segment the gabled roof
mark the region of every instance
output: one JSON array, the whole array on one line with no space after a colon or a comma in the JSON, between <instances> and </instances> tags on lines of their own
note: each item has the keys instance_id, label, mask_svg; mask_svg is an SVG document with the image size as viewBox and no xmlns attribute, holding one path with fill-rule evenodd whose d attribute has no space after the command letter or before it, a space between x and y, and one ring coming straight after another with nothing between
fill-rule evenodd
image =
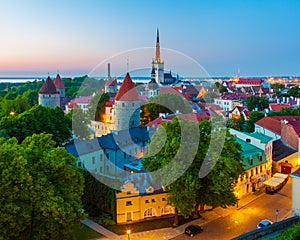
<instances>
[{"instance_id":1,"label":"gabled roof","mask_svg":"<svg viewBox=\"0 0 300 240\"><path fill-rule=\"evenodd\" d=\"M131 78L129 74L130 73L127 73L117 94L115 98L115 100L120 101L133 101L140 100L140 99L139 95Z\"/></svg>"},{"instance_id":2,"label":"gabled roof","mask_svg":"<svg viewBox=\"0 0 300 240\"><path fill-rule=\"evenodd\" d=\"M121 146L131 144L135 144L147 141L150 139L150 134L147 127L135 127L128 130L119 131L117 134L111 133L94 139L88 140L74 140L69 143L65 145L66 150L70 153L77 157L90 153L98 151L102 149L103 150L107 149L114 150L119 150Z\"/></svg>"},{"instance_id":3,"label":"gabled roof","mask_svg":"<svg viewBox=\"0 0 300 240\"><path fill-rule=\"evenodd\" d=\"M254 124L256 124L265 128L271 131L280 135L281 135L281 121L285 120L289 121L290 120L297 119L295 120L300 120L300 116L268 116L259 120Z\"/></svg>"},{"instance_id":4,"label":"gabled roof","mask_svg":"<svg viewBox=\"0 0 300 240\"><path fill-rule=\"evenodd\" d=\"M148 127L139 126L141 127L135 127L125 130L119 131L116 133L112 133L102 136L98 138L98 141L100 145L103 149L107 149L118 150L120 147L125 146L129 144L135 143L135 144L147 141L150 139L149 132L147 128Z\"/></svg>"},{"instance_id":5,"label":"gabled roof","mask_svg":"<svg viewBox=\"0 0 300 240\"><path fill-rule=\"evenodd\" d=\"M54 84L50 78L50 77L49 75L41 88L40 87L39 93L42 94L59 94L59 93L56 89L55 85Z\"/></svg>"},{"instance_id":6,"label":"gabled roof","mask_svg":"<svg viewBox=\"0 0 300 240\"><path fill-rule=\"evenodd\" d=\"M83 97L78 97L72 100L78 104L88 104L92 98L92 96L81 96Z\"/></svg>"},{"instance_id":7,"label":"gabled roof","mask_svg":"<svg viewBox=\"0 0 300 240\"><path fill-rule=\"evenodd\" d=\"M60 76L58 73L54 81L54 85L58 88L60 89L64 89L65 87L63 81L62 81Z\"/></svg>"},{"instance_id":8,"label":"gabled roof","mask_svg":"<svg viewBox=\"0 0 300 240\"><path fill-rule=\"evenodd\" d=\"M290 104L269 104L269 109L272 111L279 111L284 108L290 108Z\"/></svg>"},{"instance_id":9,"label":"gabled roof","mask_svg":"<svg viewBox=\"0 0 300 240\"><path fill-rule=\"evenodd\" d=\"M105 86L117 86L117 82L116 78L109 77L105 84Z\"/></svg>"}]
</instances>

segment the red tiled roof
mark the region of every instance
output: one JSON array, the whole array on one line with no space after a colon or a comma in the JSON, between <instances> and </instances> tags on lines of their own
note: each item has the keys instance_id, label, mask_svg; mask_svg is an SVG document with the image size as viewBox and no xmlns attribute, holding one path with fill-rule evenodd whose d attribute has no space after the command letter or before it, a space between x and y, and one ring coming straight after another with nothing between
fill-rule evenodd
<instances>
[{"instance_id":1,"label":"red tiled roof","mask_svg":"<svg viewBox=\"0 0 300 240\"><path fill-rule=\"evenodd\" d=\"M281 134L281 121L285 120L289 121L294 120L300 120L300 116L267 116L269 117L265 117L257 121L256 124L265 128L275 133L278 133L280 136Z\"/></svg>"},{"instance_id":2,"label":"red tiled roof","mask_svg":"<svg viewBox=\"0 0 300 240\"><path fill-rule=\"evenodd\" d=\"M270 110L275 111L279 111L284 108L290 108L290 105L288 104L270 104L269 106Z\"/></svg>"},{"instance_id":3,"label":"red tiled roof","mask_svg":"<svg viewBox=\"0 0 300 240\"><path fill-rule=\"evenodd\" d=\"M109 102L106 102L105 106L108 107L112 107L113 106L113 102L107 101Z\"/></svg>"},{"instance_id":4,"label":"red tiled roof","mask_svg":"<svg viewBox=\"0 0 300 240\"><path fill-rule=\"evenodd\" d=\"M158 118L157 118L147 124L147 126L154 127L156 127L161 124L165 122L170 121L170 120L160 117Z\"/></svg>"},{"instance_id":5,"label":"red tiled roof","mask_svg":"<svg viewBox=\"0 0 300 240\"><path fill-rule=\"evenodd\" d=\"M50 78L49 75L41 88L40 87L39 93L44 94L56 94L60 93L56 90L56 88L54 84Z\"/></svg>"},{"instance_id":6,"label":"red tiled roof","mask_svg":"<svg viewBox=\"0 0 300 240\"><path fill-rule=\"evenodd\" d=\"M168 93L169 94L176 94L184 98L184 96L174 88L172 87L166 86L168 87L161 87L160 89L160 93L164 94Z\"/></svg>"},{"instance_id":7,"label":"red tiled roof","mask_svg":"<svg viewBox=\"0 0 300 240\"><path fill-rule=\"evenodd\" d=\"M105 86L117 86L117 82L116 78L109 77L105 84Z\"/></svg>"},{"instance_id":8,"label":"red tiled roof","mask_svg":"<svg viewBox=\"0 0 300 240\"><path fill-rule=\"evenodd\" d=\"M79 107L76 102L71 102L68 104L68 108L79 108Z\"/></svg>"},{"instance_id":9,"label":"red tiled roof","mask_svg":"<svg viewBox=\"0 0 300 240\"><path fill-rule=\"evenodd\" d=\"M300 133L300 120L289 120L287 124L293 127L294 130L299 137Z\"/></svg>"},{"instance_id":10,"label":"red tiled roof","mask_svg":"<svg viewBox=\"0 0 300 240\"><path fill-rule=\"evenodd\" d=\"M254 78L239 78L238 82L235 84L241 84L256 85L260 85L263 81L262 79Z\"/></svg>"},{"instance_id":11,"label":"red tiled roof","mask_svg":"<svg viewBox=\"0 0 300 240\"><path fill-rule=\"evenodd\" d=\"M64 89L65 87L63 81L61 79L59 74L58 73L54 81L54 85L58 88L60 89Z\"/></svg>"},{"instance_id":12,"label":"red tiled roof","mask_svg":"<svg viewBox=\"0 0 300 240\"><path fill-rule=\"evenodd\" d=\"M75 98L73 101L79 104L88 104L90 101L92 97L93 96L82 96L84 97Z\"/></svg>"},{"instance_id":13,"label":"red tiled roof","mask_svg":"<svg viewBox=\"0 0 300 240\"><path fill-rule=\"evenodd\" d=\"M115 100L128 101L133 101L140 100L139 94L138 93L133 82L132 81L130 76L129 73L127 73L119 90L117 94L116 95Z\"/></svg>"}]
</instances>

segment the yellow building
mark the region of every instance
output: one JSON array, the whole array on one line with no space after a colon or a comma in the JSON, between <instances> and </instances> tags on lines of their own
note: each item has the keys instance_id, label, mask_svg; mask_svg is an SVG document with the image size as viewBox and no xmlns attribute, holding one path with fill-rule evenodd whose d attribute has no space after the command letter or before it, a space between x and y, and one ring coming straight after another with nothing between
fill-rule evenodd
<instances>
[{"instance_id":1,"label":"yellow building","mask_svg":"<svg viewBox=\"0 0 300 240\"><path fill-rule=\"evenodd\" d=\"M299 168L289 176L293 177L292 178L292 212L293 216L298 215L296 216L300 216L300 196L299 192L300 186L300 168Z\"/></svg>"},{"instance_id":2,"label":"yellow building","mask_svg":"<svg viewBox=\"0 0 300 240\"><path fill-rule=\"evenodd\" d=\"M173 206L168 205L167 197L167 193L161 189L157 190L158 189L153 186L153 182L150 174L146 173L137 173L130 175L128 179L124 184L121 191L116 193L116 218L117 224L143 220L162 216L175 213L175 210Z\"/></svg>"},{"instance_id":3,"label":"yellow building","mask_svg":"<svg viewBox=\"0 0 300 240\"><path fill-rule=\"evenodd\" d=\"M250 193L255 191L259 188L263 186L263 182L268 179L271 175L272 165L272 158L268 157L270 154L266 154L265 151L270 152L269 148L271 141L266 144L266 149L269 149L264 151L252 144L248 141L244 141L238 138L236 140L242 147L242 154L244 161L244 167L245 171L244 174L239 177L235 190L235 193L238 198L240 198ZM250 138L247 140L251 140Z\"/></svg>"}]
</instances>

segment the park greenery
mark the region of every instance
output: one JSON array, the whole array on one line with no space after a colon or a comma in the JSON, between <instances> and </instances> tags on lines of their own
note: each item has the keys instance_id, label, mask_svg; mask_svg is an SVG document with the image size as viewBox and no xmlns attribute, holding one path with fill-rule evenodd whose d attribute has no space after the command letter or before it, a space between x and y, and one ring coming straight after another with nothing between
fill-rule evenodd
<instances>
[{"instance_id":1,"label":"park greenery","mask_svg":"<svg viewBox=\"0 0 300 240\"><path fill-rule=\"evenodd\" d=\"M150 142L149 149L149 153L156 150L160 145L161 150L156 155L146 158L143 162L143 166L150 171L155 171L169 164L174 159L176 154L179 153L176 157L177 161L174 168L170 169L166 177L171 177L186 164L187 155L192 152L186 149L194 148L193 141L189 142L185 142L186 151L178 151L181 141L181 129L184 125L187 130L190 137L193 131L200 131L200 141L196 147L197 153L192 163L181 177L167 186L166 189L169 192L168 197L169 203L174 205L176 209L176 213L179 213L187 218L200 206L204 205L215 206L219 205L223 207L234 205L237 200L234 191L235 184L240 174L244 172L241 153L241 146L235 141L234 137L227 132L223 149L216 164L204 178L199 178L199 171L204 161L210 142L212 125L210 121L204 120L196 123L178 118L174 118L171 122L167 122L160 126ZM178 219L176 216L173 224L178 225ZM164 145L161 144L162 139L167 139Z\"/></svg>"},{"instance_id":2,"label":"park greenery","mask_svg":"<svg viewBox=\"0 0 300 240\"><path fill-rule=\"evenodd\" d=\"M141 106L141 125L145 125L150 122L159 117L159 113L166 113L170 114L175 112L178 111L181 113L191 113L192 111L191 107L188 101L187 100L183 100L182 97L176 94L164 93L165 94L160 94L156 96L149 99L148 103Z\"/></svg>"},{"instance_id":3,"label":"park greenery","mask_svg":"<svg viewBox=\"0 0 300 240\"><path fill-rule=\"evenodd\" d=\"M42 133L38 135L37 134L27 137L20 143L16 138L5 139L0 137L0 166L2 173L0 180L0 189L1 195L0 202L1 206L0 213L0 239L71 239L73 225L83 218L81 199L80 198L83 193L84 181L81 169L74 165L76 159L63 148L59 147L55 147L56 143L52 139L51 135Z\"/></svg>"},{"instance_id":4,"label":"park greenery","mask_svg":"<svg viewBox=\"0 0 300 240\"><path fill-rule=\"evenodd\" d=\"M68 141L72 135L71 128L71 118L67 115L64 114L63 110L59 107L52 108L48 107L44 107L40 105L36 105L28 110L18 115L14 116L3 117L0 122L0 135L6 138L10 138L15 137L18 141L20 143L28 136L35 134L43 133L47 133L52 134L53 139L57 145L62 144Z\"/></svg>"}]
</instances>

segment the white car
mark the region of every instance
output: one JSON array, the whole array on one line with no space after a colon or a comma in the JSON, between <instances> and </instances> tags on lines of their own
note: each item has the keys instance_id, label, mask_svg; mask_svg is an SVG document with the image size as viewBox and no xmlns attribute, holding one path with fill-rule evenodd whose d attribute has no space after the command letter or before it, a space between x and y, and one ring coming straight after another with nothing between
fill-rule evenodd
<instances>
[{"instance_id":1,"label":"white car","mask_svg":"<svg viewBox=\"0 0 300 240\"><path fill-rule=\"evenodd\" d=\"M258 229L263 228L272 224L273 224L273 222L267 219L263 219L265 220L262 220L258 223L257 228Z\"/></svg>"}]
</instances>

